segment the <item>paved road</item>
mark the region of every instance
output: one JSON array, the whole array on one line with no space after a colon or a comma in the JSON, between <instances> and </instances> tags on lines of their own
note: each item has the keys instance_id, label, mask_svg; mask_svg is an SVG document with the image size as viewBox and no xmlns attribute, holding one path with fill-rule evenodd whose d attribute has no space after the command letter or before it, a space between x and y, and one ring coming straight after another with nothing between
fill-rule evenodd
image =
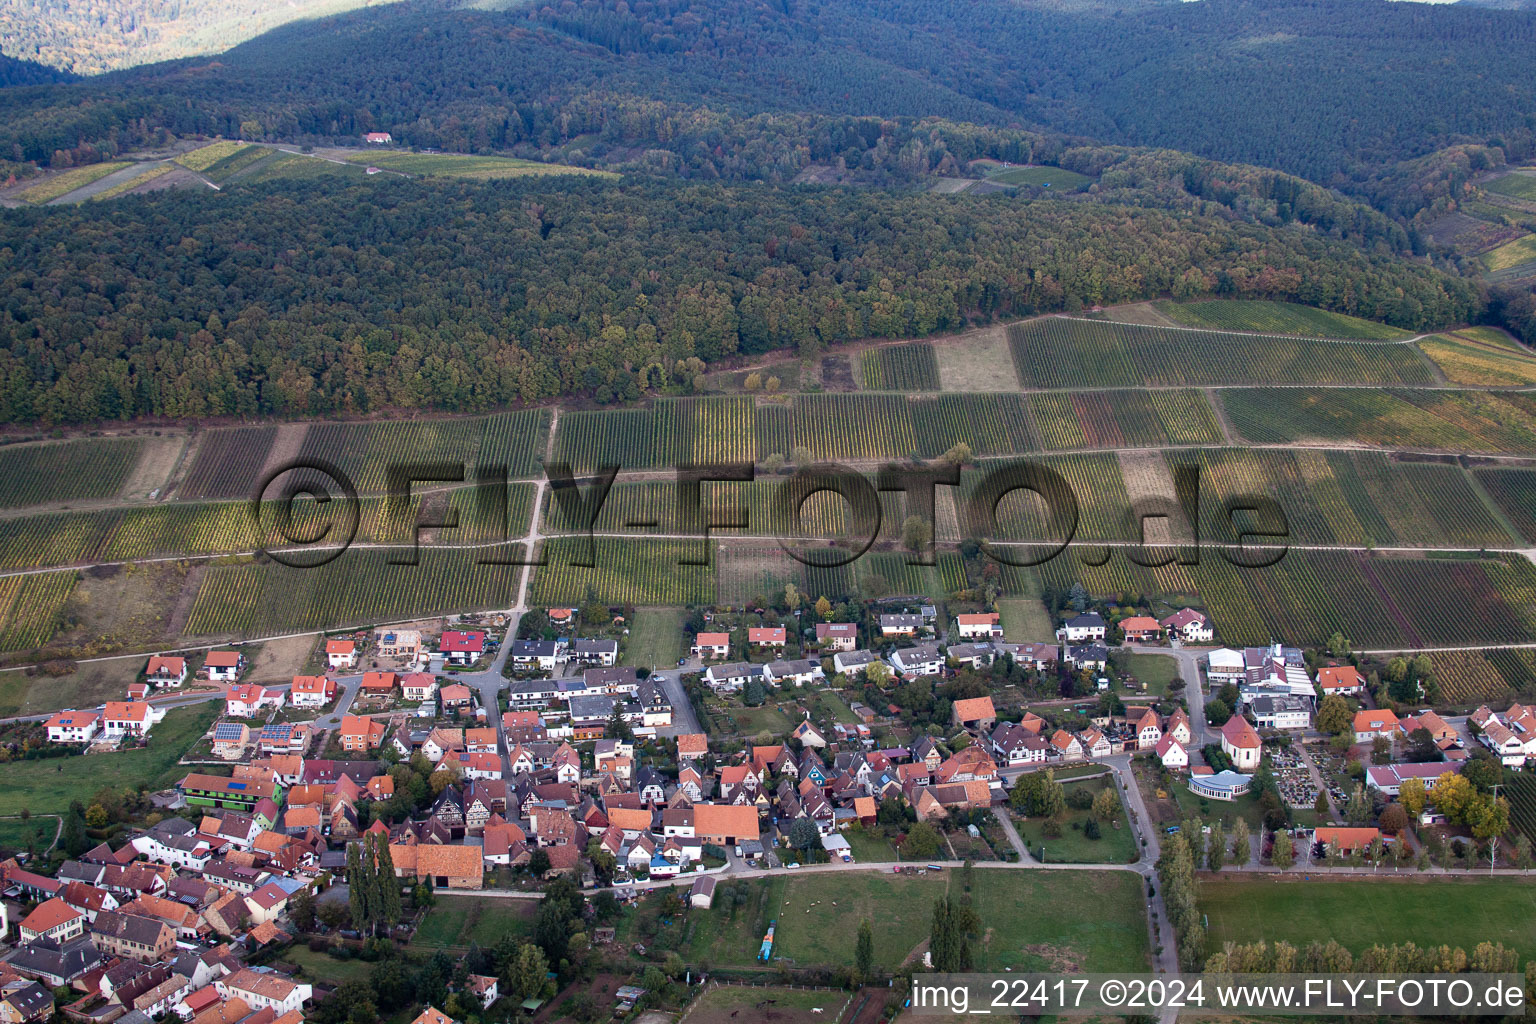
<instances>
[{"instance_id":1,"label":"paved road","mask_svg":"<svg viewBox=\"0 0 1536 1024\"><path fill-rule=\"evenodd\" d=\"M698 734L705 732L689 699L681 679L682 670L667 670L653 673L650 678L658 683L673 706L673 726L657 730L664 735Z\"/></svg>"}]
</instances>

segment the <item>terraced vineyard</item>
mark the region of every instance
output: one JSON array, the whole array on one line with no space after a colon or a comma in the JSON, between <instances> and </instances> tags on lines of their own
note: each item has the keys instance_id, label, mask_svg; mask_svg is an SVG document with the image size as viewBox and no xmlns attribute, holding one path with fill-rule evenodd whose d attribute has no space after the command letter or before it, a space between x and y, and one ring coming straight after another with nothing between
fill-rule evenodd
<instances>
[{"instance_id":1,"label":"terraced vineyard","mask_svg":"<svg viewBox=\"0 0 1536 1024\"><path fill-rule=\"evenodd\" d=\"M854 394L850 395L800 395L793 403L795 445L807 448L815 458L834 460L862 460L901 458L916 452L918 448L909 402L903 396L882 394Z\"/></svg>"},{"instance_id":2,"label":"terraced vineyard","mask_svg":"<svg viewBox=\"0 0 1536 1024\"><path fill-rule=\"evenodd\" d=\"M1444 701L1456 706L1471 708L1483 703L1504 703L1518 698L1527 700L1536 690L1536 653L1528 649L1505 648L1482 651L1435 652L1430 655L1436 680Z\"/></svg>"},{"instance_id":3,"label":"terraced vineyard","mask_svg":"<svg viewBox=\"0 0 1536 1024\"><path fill-rule=\"evenodd\" d=\"M661 457L667 467L727 463L755 462L757 454L754 402L750 397L717 397L660 400L653 410L653 424Z\"/></svg>"},{"instance_id":4,"label":"terraced vineyard","mask_svg":"<svg viewBox=\"0 0 1536 1024\"><path fill-rule=\"evenodd\" d=\"M1322 643L1339 631L1359 649L1408 649L1465 644L1470 636L1491 644L1524 642L1536 624L1536 571L1525 561L1385 558L1362 553L1292 550L1276 564L1259 570L1233 566L1213 550L1203 550L1199 565L1147 568L1131 563L1122 551L1087 549L1076 548L1032 571L1044 585L1064 589L1080 581L1096 596L1157 595L1171 608L1190 600L1210 613L1222 644L1261 645L1278 636L1305 646ZM1024 593L1028 581L1016 575L1004 579ZM1106 553L1109 559L1101 566L1083 565L1084 557L1096 561Z\"/></svg>"},{"instance_id":5,"label":"terraced vineyard","mask_svg":"<svg viewBox=\"0 0 1536 1024\"><path fill-rule=\"evenodd\" d=\"M1460 466L1448 463L1399 461L1379 452L1220 448L1167 454L1169 464L1197 464L1201 474L1204 539L1225 543L1235 542L1236 536L1222 509L1225 500L1252 495L1273 497L1284 511L1291 540L1297 543L1352 546L1508 547L1514 540L1495 517Z\"/></svg>"},{"instance_id":6,"label":"terraced vineyard","mask_svg":"<svg viewBox=\"0 0 1536 1024\"><path fill-rule=\"evenodd\" d=\"M278 432L276 426L252 426L213 430L202 435L187 475L177 489L177 497L190 499L249 497L260 482L261 474Z\"/></svg>"},{"instance_id":7,"label":"terraced vineyard","mask_svg":"<svg viewBox=\"0 0 1536 1024\"><path fill-rule=\"evenodd\" d=\"M1524 541L1536 543L1536 469L1523 468L1480 467L1473 470L1475 477L1515 527Z\"/></svg>"},{"instance_id":8,"label":"terraced vineyard","mask_svg":"<svg viewBox=\"0 0 1536 1024\"><path fill-rule=\"evenodd\" d=\"M1076 537L1083 540L1131 540L1138 536L1130 520L1131 501L1127 492L1119 460L1113 453L1086 453L1082 454L1033 456L1029 461L1058 473L1066 482L1078 504L1078 523ZM1061 540L1051 529L1043 500L1030 491L1018 490L1002 498L995 511L997 530L991 536L1004 540ZM984 463L979 470L966 470L960 488L962 516L975 505L977 488L991 463ZM962 535L986 535L962 523Z\"/></svg>"},{"instance_id":9,"label":"terraced vineyard","mask_svg":"<svg viewBox=\"0 0 1536 1024\"><path fill-rule=\"evenodd\" d=\"M710 604L715 602L715 558L712 543L662 540L596 539L592 569L573 564L586 552L585 542L566 537L546 541L539 556L548 563L535 569L529 600L536 604L577 604L593 599L619 604L651 605ZM712 564L705 566L680 564L684 558L707 558Z\"/></svg>"},{"instance_id":10,"label":"terraced vineyard","mask_svg":"<svg viewBox=\"0 0 1536 1024\"><path fill-rule=\"evenodd\" d=\"M866 349L860 355L863 387L868 390L885 391L937 391L941 387L936 356L932 344L923 342Z\"/></svg>"},{"instance_id":11,"label":"terraced vineyard","mask_svg":"<svg viewBox=\"0 0 1536 1024\"><path fill-rule=\"evenodd\" d=\"M1421 355L1411 346L1373 342L1348 342L1279 337L1257 339L1248 335L1189 329L1142 326L1052 316L1008 327L1008 336L1019 380L1027 388L1064 389L1150 386L1204 386L1241 383L1350 384L1432 384L1432 373Z\"/></svg>"},{"instance_id":12,"label":"terraced vineyard","mask_svg":"<svg viewBox=\"0 0 1536 1024\"><path fill-rule=\"evenodd\" d=\"M1324 388L1253 388L1222 390L1218 397L1235 430L1247 441L1266 444L1344 442L1402 449L1473 453L1536 455L1536 397L1526 393L1404 389Z\"/></svg>"},{"instance_id":13,"label":"terraced vineyard","mask_svg":"<svg viewBox=\"0 0 1536 1024\"><path fill-rule=\"evenodd\" d=\"M1512 772L1503 792L1510 804L1510 822L1515 829L1522 833L1532 842L1536 844L1536 777L1524 772Z\"/></svg>"},{"instance_id":14,"label":"terraced vineyard","mask_svg":"<svg viewBox=\"0 0 1536 1024\"><path fill-rule=\"evenodd\" d=\"M187 627L187 634L248 636L379 623L448 612L505 609L516 601L520 568L514 565L494 566L476 564L493 553L471 550L422 548L417 565L393 565L388 560L399 552L354 548L322 567L297 569L275 563L217 566L209 569L198 589ZM521 546L495 549L494 557L514 559L521 557Z\"/></svg>"},{"instance_id":15,"label":"terraced vineyard","mask_svg":"<svg viewBox=\"0 0 1536 1024\"><path fill-rule=\"evenodd\" d=\"M76 584L76 574L72 572L57 572L0 578L0 651L23 651L42 647L52 638L58 626L62 612Z\"/></svg>"},{"instance_id":16,"label":"terraced vineyard","mask_svg":"<svg viewBox=\"0 0 1536 1024\"><path fill-rule=\"evenodd\" d=\"M591 470L603 465L616 465L626 468L649 468L658 465L658 447L652 411L648 409L626 409L622 410L580 411L563 413L556 431L554 461L568 463L578 470Z\"/></svg>"},{"instance_id":17,"label":"terraced vineyard","mask_svg":"<svg viewBox=\"0 0 1536 1024\"><path fill-rule=\"evenodd\" d=\"M1029 409L1046 449L1120 448L1194 444L1219 444L1222 439L1220 427L1204 393L1196 390L1128 390L1083 392L1072 394L1057 392L1029 394Z\"/></svg>"},{"instance_id":18,"label":"terraced vineyard","mask_svg":"<svg viewBox=\"0 0 1536 1024\"><path fill-rule=\"evenodd\" d=\"M910 565L908 552L869 552L854 564L857 583L861 594L869 599L893 595L923 596L935 601L948 600L953 593L966 588L964 567L958 553L951 551L937 552L934 566Z\"/></svg>"},{"instance_id":19,"label":"terraced vineyard","mask_svg":"<svg viewBox=\"0 0 1536 1024\"><path fill-rule=\"evenodd\" d=\"M132 438L97 438L55 442L29 443L0 447L0 508L15 508L54 503L112 498L123 490L143 454L144 441Z\"/></svg>"},{"instance_id":20,"label":"terraced vineyard","mask_svg":"<svg viewBox=\"0 0 1536 1024\"><path fill-rule=\"evenodd\" d=\"M1324 338L1372 340L1395 340L1410 337L1410 332L1369 320L1292 303L1261 300L1210 300L1189 303L1159 302L1154 304L1157 311L1182 325L1234 331L1245 331Z\"/></svg>"},{"instance_id":21,"label":"terraced vineyard","mask_svg":"<svg viewBox=\"0 0 1536 1024\"><path fill-rule=\"evenodd\" d=\"M925 458L938 458L958 443L966 443L975 455L1029 452L1036 447L1032 434L1023 396L1015 393L999 394L942 394L930 397L913 398L909 403L912 428L916 438L916 451Z\"/></svg>"}]
</instances>

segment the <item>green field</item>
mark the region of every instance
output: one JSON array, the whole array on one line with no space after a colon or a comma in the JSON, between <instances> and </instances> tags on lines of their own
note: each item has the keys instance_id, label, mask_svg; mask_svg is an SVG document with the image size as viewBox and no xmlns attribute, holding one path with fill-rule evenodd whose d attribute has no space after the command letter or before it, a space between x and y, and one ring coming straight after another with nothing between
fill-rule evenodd
<instances>
[{"instance_id":1,"label":"green field","mask_svg":"<svg viewBox=\"0 0 1536 1024\"><path fill-rule=\"evenodd\" d=\"M997 602L1005 637L1010 642L1051 642L1054 638L1054 628L1047 610L1039 598L1014 597L1001 599Z\"/></svg>"},{"instance_id":2,"label":"green field","mask_svg":"<svg viewBox=\"0 0 1536 1024\"><path fill-rule=\"evenodd\" d=\"M472 896L439 895L437 901L417 931L413 943L426 948L458 948L476 944L485 948L493 948L504 934L522 935L530 933L538 905L538 900L510 899L484 899Z\"/></svg>"},{"instance_id":3,"label":"green field","mask_svg":"<svg viewBox=\"0 0 1536 1024\"><path fill-rule=\"evenodd\" d=\"M741 735L750 737L765 732L781 737L790 730L792 723L788 715L778 707L770 704L755 707L734 707L725 709L721 712L729 722L731 730Z\"/></svg>"},{"instance_id":4,"label":"green field","mask_svg":"<svg viewBox=\"0 0 1536 1024\"><path fill-rule=\"evenodd\" d=\"M1159 302L1154 305L1157 311L1183 325L1221 330L1244 331L1326 338L1373 340L1396 340L1413 336L1410 332L1366 319L1292 303L1260 300L1210 300L1190 303Z\"/></svg>"},{"instance_id":5,"label":"green field","mask_svg":"<svg viewBox=\"0 0 1536 1024\"><path fill-rule=\"evenodd\" d=\"M517 599L519 565L481 565L479 560L492 557L516 560L522 557L522 545L507 545L489 549L449 549L422 545L417 565L389 563L408 554L404 549L352 548L319 568L297 568L275 563L212 566L200 584L186 629L188 635L252 635L401 621L419 616L471 610L495 610L510 607Z\"/></svg>"},{"instance_id":6,"label":"green field","mask_svg":"<svg viewBox=\"0 0 1536 1024\"><path fill-rule=\"evenodd\" d=\"M1515 386L1536 383L1536 357L1513 343L1499 332L1486 328L1473 328L1424 339L1418 343L1420 349L1436 363L1451 383L1482 386Z\"/></svg>"},{"instance_id":7,"label":"green field","mask_svg":"<svg viewBox=\"0 0 1536 1024\"><path fill-rule=\"evenodd\" d=\"M1146 693L1160 696L1166 694L1168 687L1179 675L1179 662L1171 655L1140 653L1126 656L1125 661L1127 672L1147 687Z\"/></svg>"},{"instance_id":8,"label":"green field","mask_svg":"<svg viewBox=\"0 0 1536 1024\"><path fill-rule=\"evenodd\" d=\"M59 677L43 674L29 675L24 671L0 672L0 716L8 717L26 714L36 714L69 708L93 707L107 700L123 699L129 684L135 680L145 663L137 658L122 658L82 664L71 674Z\"/></svg>"},{"instance_id":9,"label":"green field","mask_svg":"<svg viewBox=\"0 0 1536 1024\"><path fill-rule=\"evenodd\" d=\"M727 984L706 989L688 1009L689 1020L704 1024L739 1021L820 1020L812 1014L823 1014L826 1020L837 1021L852 996L842 991L827 989L811 989L765 986L744 986Z\"/></svg>"},{"instance_id":10,"label":"green field","mask_svg":"<svg viewBox=\"0 0 1536 1024\"><path fill-rule=\"evenodd\" d=\"M816 872L741 883L750 887L747 904L727 910L718 896L713 910L689 912L681 952L690 963L751 966L769 920L777 920L775 955L793 966L846 965L861 920L868 918L873 926L875 962L884 970L893 970L915 953L931 932L933 902L952 890L959 897L959 871L946 869L941 875L897 876L882 871ZM985 936L973 953L976 970L1145 970L1148 946L1141 878L1125 871L1040 871L976 868L972 898L982 920Z\"/></svg>"},{"instance_id":11,"label":"green field","mask_svg":"<svg viewBox=\"0 0 1536 1024\"><path fill-rule=\"evenodd\" d=\"M1101 822L1101 838L1097 840L1088 839L1083 830L1090 818L1090 811L1068 808L1062 820L1058 836L1046 837L1043 818L1016 819L1016 827L1032 856L1038 857L1043 844L1046 862L1082 864L1126 864L1139 859L1138 844L1125 814L1123 800L1115 822ZM1118 789L1113 775L1076 782L1066 781L1064 786L1069 796L1075 790L1085 789L1095 795L1108 788Z\"/></svg>"},{"instance_id":12,"label":"green field","mask_svg":"<svg viewBox=\"0 0 1536 1024\"><path fill-rule=\"evenodd\" d=\"M1337 631L1362 648L1401 650L1470 643L1509 644L1526 642L1536 618L1536 573L1524 559L1382 557L1363 553L1291 549L1274 566L1245 570L1213 552L1204 553L1198 565L1149 568L1136 565L1117 552L1100 568L1082 564L1075 549L1033 570L1004 573L1004 584L1049 585L1066 590L1079 581L1095 596L1157 595L1159 612L1188 603L1209 612L1220 644L1260 645L1279 635L1303 645L1323 643Z\"/></svg>"},{"instance_id":13,"label":"green field","mask_svg":"<svg viewBox=\"0 0 1536 1024\"><path fill-rule=\"evenodd\" d=\"M261 148L236 140L219 140L185 153L175 159L175 162L195 172L202 172L225 160L250 148Z\"/></svg>"},{"instance_id":14,"label":"green field","mask_svg":"<svg viewBox=\"0 0 1536 1024\"><path fill-rule=\"evenodd\" d=\"M597 538L594 543L591 568L576 563L587 556L586 541L567 538L546 539L539 554L547 563L534 570L530 600L539 605L577 605L590 596L614 604L661 605L714 604L715 578L711 565L682 564L689 558L709 558L713 564L712 544L702 542Z\"/></svg>"},{"instance_id":15,"label":"green field","mask_svg":"<svg viewBox=\"0 0 1536 1024\"><path fill-rule=\"evenodd\" d=\"M91 164L66 170L51 176L19 193L19 198L29 203L40 205L50 202L115 172L131 166L127 161Z\"/></svg>"},{"instance_id":16,"label":"green field","mask_svg":"<svg viewBox=\"0 0 1536 1024\"><path fill-rule=\"evenodd\" d=\"M303 970L303 979L312 982L322 982L335 986L345 982L357 980L367 981L376 965L358 958L338 959L323 952L313 952L304 945L295 944L283 953L282 959L300 966Z\"/></svg>"},{"instance_id":17,"label":"green field","mask_svg":"<svg viewBox=\"0 0 1536 1024\"><path fill-rule=\"evenodd\" d=\"M1226 384L1428 384L1434 381L1428 365L1412 346L1368 341L1345 342L1295 337L1271 337L1258 344L1253 336L1235 332L1135 325L1065 317L1049 317L1012 325L1007 330L1019 381L1025 387L1052 389L1117 388L1151 386L1206 386Z\"/></svg>"},{"instance_id":18,"label":"green field","mask_svg":"<svg viewBox=\"0 0 1536 1024\"><path fill-rule=\"evenodd\" d=\"M1478 260L1488 272L1496 272L1536 260L1536 234L1527 234L1483 254Z\"/></svg>"},{"instance_id":19,"label":"green field","mask_svg":"<svg viewBox=\"0 0 1536 1024\"><path fill-rule=\"evenodd\" d=\"M349 155L346 159L351 163L368 165L412 175L466 178L473 180L492 180L540 175L584 175L616 179L618 174L558 164L502 157L453 154L433 154L398 151L381 151Z\"/></svg>"},{"instance_id":20,"label":"green field","mask_svg":"<svg viewBox=\"0 0 1536 1024\"><path fill-rule=\"evenodd\" d=\"M1199 906L1209 918L1208 949L1214 953L1226 942L1287 941L1301 948L1313 941L1336 940L1356 954L1375 944L1412 943L1459 946L1470 954L1477 944L1488 940L1519 950L1523 960L1536 955L1536 914L1526 915L1526 909L1536 910L1536 882L1523 879L1432 879L1355 881L1243 879L1228 877L1198 881Z\"/></svg>"},{"instance_id":21,"label":"green field","mask_svg":"<svg viewBox=\"0 0 1536 1024\"><path fill-rule=\"evenodd\" d=\"M1060 392L1035 393L1029 396L1030 416L1045 449L1128 448L1168 445L1216 444L1222 441L1221 429L1205 394L1197 390L1105 390L1071 394Z\"/></svg>"},{"instance_id":22,"label":"green field","mask_svg":"<svg viewBox=\"0 0 1536 1024\"><path fill-rule=\"evenodd\" d=\"M1168 454L1168 463L1198 466L1203 496L1209 494L1201 536L1231 542L1237 538L1223 511L1223 502L1249 495L1274 495L1285 513L1290 539L1299 543L1361 546L1506 547L1512 539L1464 469L1455 463L1435 461L1412 462L1373 452L1223 448Z\"/></svg>"},{"instance_id":23,"label":"green field","mask_svg":"<svg viewBox=\"0 0 1536 1024\"><path fill-rule=\"evenodd\" d=\"M1512 171L1480 186L1489 191L1519 199L1536 202L1536 174Z\"/></svg>"},{"instance_id":24,"label":"green field","mask_svg":"<svg viewBox=\"0 0 1536 1024\"><path fill-rule=\"evenodd\" d=\"M1524 455L1536 455L1536 396L1518 392L1495 393L1445 390L1342 388L1256 388L1222 390L1218 396L1235 430L1246 440L1263 444L1350 442L1393 449Z\"/></svg>"},{"instance_id":25,"label":"green field","mask_svg":"<svg viewBox=\"0 0 1536 1024\"><path fill-rule=\"evenodd\" d=\"M222 705L215 701L173 710L151 732L148 747L112 753L6 764L4 771L5 786L0 787L0 815L15 815L25 807L39 813L67 806L73 799L89 805L92 796L103 787L130 789L143 785L152 791L171 787L188 771L176 764L183 754L210 726Z\"/></svg>"},{"instance_id":26,"label":"green field","mask_svg":"<svg viewBox=\"0 0 1536 1024\"><path fill-rule=\"evenodd\" d=\"M650 669L664 669L674 666L686 652L683 629L686 611L678 607L642 607L635 610L622 660L623 664Z\"/></svg>"},{"instance_id":27,"label":"green field","mask_svg":"<svg viewBox=\"0 0 1536 1024\"><path fill-rule=\"evenodd\" d=\"M341 163L309 155L279 150L275 155L262 161L249 172L241 177L239 185L274 181L327 179L339 176L359 180L367 178L365 167L355 164Z\"/></svg>"},{"instance_id":28,"label":"green field","mask_svg":"<svg viewBox=\"0 0 1536 1024\"><path fill-rule=\"evenodd\" d=\"M0 851L14 852L27 850L32 845L40 856L51 846L58 832L60 820L57 815L37 813L25 821L18 818L0 819Z\"/></svg>"},{"instance_id":29,"label":"green field","mask_svg":"<svg viewBox=\"0 0 1536 1024\"><path fill-rule=\"evenodd\" d=\"M101 191L94 193L90 198L91 202L106 201L136 189L175 170L174 166L168 162L152 166L144 165L146 169L141 173L124 181L119 182Z\"/></svg>"},{"instance_id":30,"label":"green field","mask_svg":"<svg viewBox=\"0 0 1536 1024\"><path fill-rule=\"evenodd\" d=\"M1536 543L1536 469L1491 467L1478 467L1472 471L1476 480L1490 495L1524 540Z\"/></svg>"},{"instance_id":31,"label":"green field","mask_svg":"<svg viewBox=\"0 0 1536 1024\"><path fill-rule=\"evenodd\" d=\"M987 175L987 180L1004 184L1034 186L1062 192L1076 191L1092 183L1094 178L1061 168L1037 165L1002 169Z\"/></svg>"}]
</instances>

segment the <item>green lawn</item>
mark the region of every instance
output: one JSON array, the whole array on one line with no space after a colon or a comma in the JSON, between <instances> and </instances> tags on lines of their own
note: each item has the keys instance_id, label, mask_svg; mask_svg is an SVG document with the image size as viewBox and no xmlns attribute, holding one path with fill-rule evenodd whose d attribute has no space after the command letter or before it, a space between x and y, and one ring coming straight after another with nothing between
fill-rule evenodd
<instances>
[{"instance_id":1,"label":"green lawn","mask_svg":"<svg viewBox=\"0 0 1536 1024\"><path fill-rule=\"evenodd\" d=\"M1060 168L1047 166L1027 166L1007 168L988 175L988 180L1004 184L1046 187L1053 191L1074 191L1094 182L1094 178Z\"/></svg>"},{"instance_id":2,"label":"green lawn","mask_svg":"<svg viewBox=\"0 0 1536 1024\"><path fill-rule=\"evenodd\" d=\"M1357 954L1375 943L1445 944L1471 952L1480 941L1492 941L1519 950L1523 959L1536 956L1536 881L1508 878L1486 879L1414 878L1363 881L1247 879L1231 876L1198 882L1199 907L1209 916L1208 948L1214 952L1226 941L1284 940L1299 946L1334 939Z\"/></svg>"},{"instance_id":3,"label":"green lawn","mask_svg":"<svg viewBox=\"0 0 1536 1024\"><path fill-rule=\"evenodd\" d=\"M665 669L675 667L679 658L685 653L683 628L686 612L680 607L637 607L633 618L622 661L626 665L651 669Z\"/></svg>"},{"instance_id":4,"label":"green lawn","mask_svg":"<svg viewBox=\"0 0 1536 1024\"><path fill-rule=\"evenodd\" d=\"M293 963L303 968L303 977L311 981L325 982L334 985L354 980L367 980L376 965L356 958L341 960L324 953L313 952L305 946L296 944L281 956L283 960Z\"/></svg>"},{"instance_id":5,"label":"green lawn","mask_svg":"<svg viewBox=\"0 0 1536 1024\"><path fill-rule=\"evenodd\" d=\"M856 863L884 863L897 861L899 857L896 849L884 835L877 831L867 832L861 829L849 827L843 834L848 841Z\"/></svg>"},{"instance_id":6,"label":"green lawn","mask_svg":"<svg viewBox=\"0 0 1536 1024\"><path fill-rule=\"evenodd\" d=\"M734 731L749 737L765 731L777 736L787 733L792 726L790 718L776 706L770 704L754 708L742 707L731 707L723 709Z\"/></svg>"},{"instance_id":7,"label":"green lawn","mask_svg":"<svg viewBox=\"0 0 1536 1024\"><path fill-rule=\"evenodd\" d=\"M548 174L597 176L607 178L618 178L616 174L571 166L503 157L456 154L433 154L398 151L381 151L374 153L364 153L348 156L348 161L357 164L365 164L409 174L428 176L446 176L480 180L490 180Z\"/></svg>"},{"instance_id":8,"label":"green lawn","mask_svg":"<svg viewBox=\"0 0 1536 1024\"><path fill-rule=\"evenodd\" d=\"M1112 823L1101 823L1101 838L1097 840L1088 839L1083 830L1090 817L1090 811L1069 809L1060 827L1060 836L1053 838L1045 837L1045 820L1036 818L1016 820L1016 827L1032 855L1037 855L1043 843L1047 861L1056 863L1123 864L1139 859L1139 847L1126 818L1123 801L1118 817L1119 829ZM1076 790L1086 789L1095 794L1109 788L1118 789L1112 776L1076 782L1066 782L1064 787L1069 795Z\"/></svg>"},{"instance_id":9,"label":"green lawn","mask_svg":"<svg viewBox=\"0 0 1536 1024\"><path fill-rule=\"evenodd\" d=\"M973 902L979 909L986 932L981 949L974 951L976 971L1018 970L1050 973L1147 971L1150 951L1145 913L1146 900L1144 881L1131 871L1047 871L1023 869L979 869L974 872Z\"/></svg>"},{"instance_id":10,"label":"green lawn","mask_svg":"<svg viewBox=\"0 0 1536 1024\"><path fill-rule=\"evenodd\" d=\"M1146 685L1146 693L1161 696L1166 695L1170 683L1177 677L1179 672L1177 660L1171 655L1138 653L1125 656L1125 665L1127 673Z\"/></svg>"},{"instance_id":11,"label":"green lawn","mask_svg":"<svg viewBox=\"0 0 1536 1024\"><path fill-rule=\"evenodd\" d=\"M123 700L128 685L136 679L145 662L139 659L113 659L80 665L77 671L65 676L29 675L22 671L0 672L0 716L9 716L36 714L69 708L91 708L107 700Z\"/></svg>"},{"instance_id":12,"label":"green lawn","mask_svg":"<svg viewBox=\"0 0 1536 1024\"><path fill-rule=\"evenodd\" d=\"M469 896L440 896L416 933L415 944L425 947L457 947L475 944L486 947L493 946L505 933L522 934L530 932L537 909L537 901L520 899L485 899Z\"/></svg>"},{"instance_id":13,"label":"green lawn","mask_svg":"<svg viewBox=\"0 0 1536 1024\"><path fill-rule=\"evenodd\" d=\"M0 766L0 815L14 815L24 807L40 812L66 806L77 799L85 803L104 786L132 789L142 784L154 791L172 786L190 770L176 765L181 756L209 727L222 706L219 702L209 702L188 708L174 709L151 731L148 748L106 754L14 763Z\"/></svg>"},{"instance_id":14,"label":"green lawn","mask_svg":"<svg viewBox=\"0 0 1536 1024\"><path fill-rule=\"evenodd\" d=\"M704 1024L725 1020L747 1021L771 1018L754 1016L755 1012L778 1014L770 1019L789 1019L782 1014L804 1015L804 1019L818 1019L810 1015L818 1010L826 1020L837 1020L851 997L844 992L824 989L805 989L728 985L723 985L704 992L689 1010L689 1019Z\"/></svg>"},{"instance_id":15,"label":"green lawn","mask_svg":"<svg viewBox=\"0 0 1536 1024\"><path fill-rule=\"evenodd\" d=\"M1005 637L1011 643L1048 642L1054 640L1054 631L1050 616L1042 602L1037 598L1016 598L1001 598L997 602Z\"/></svg>"},{"instance_id":16,"label":"green lawn","mask_svg":"<svg viewBox=\"0 0 1536 1024\"><path fill-rule=\"evenodd\" d=\"M26 822L17 818L0 819L0 850L11 851L25 851L29 845L35 843L37 853L41 854L51 845L58 831L59 817L51 814L34 814Z\"/></svg>"},{"instance_id":17,"label":"green lawn","mask_svg":"<svg viewBox=\"0 0 1536 1024\"><path fill-rule=\"evenodd\" d=\"M1536 234L1527 234L1483 254L1479 259L1488 271L1497 271L1536 260Z\"/></svg>"},{"instance_id":18,"label":"green lawn","mask_svg":"<svg viewBox=\"0 0 1536 1024\"><path fill-rule=\"evenodd\" d=\"M768 922L776 920L775 953L793 966L845 965L856 942L860 920L870 919L873 929L875 960L883 969L894 970L929 937L933 902L961 884L959 871L917 876L874 871L785 874L747 883L749 896L743 907L728 907L718 896L712 910L688 912L680 954L691 963L749 966L754 963ZM983 942L975 953L977 970L1025 969L1045 970L1058 963L1071 963L1081 970L1141 970L1147 963L1147 938L1140 878L1129 872L1051 871L977 868L972 896L983 922Z\"/></svg>"},{"instance_id":19,"label":"green lawn","mask_svg":"<svg viewBox=\"0 0 1536 1024\"><path fill-rule=\"evenodd\" d=\"M858 720L841 696L831 690L821 690L814 694L813 699L819 710L836 722L843 724L856 724Z\"/></svg>"},{"instance_id":20,"label":"green lawn","mask_svg":"<svg viewBox=\"0 0 1536 1024\"><path fill-rule=\"evenodd\" d=\"M1515 198L1536 202L1536 175L1515 173L1512 172L1501 176L1481 186L1490 191Z\"/></svg>"}]
</instances>

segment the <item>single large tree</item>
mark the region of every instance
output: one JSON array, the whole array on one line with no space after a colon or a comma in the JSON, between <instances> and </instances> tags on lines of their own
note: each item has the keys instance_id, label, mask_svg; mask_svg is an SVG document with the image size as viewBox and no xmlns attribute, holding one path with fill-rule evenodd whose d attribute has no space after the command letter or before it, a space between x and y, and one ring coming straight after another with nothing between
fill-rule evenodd
<instances>
[{"instance_id":1,"label":"single large tree","mask_svg":"<svg viewBox=\"0 0 1536 1024\"><path fill-rule=\"evenodd\" d=\"M855 953L855 968L860 982L866 981L872 976L873 966L873 943L871 926L869 919L863 919L860 924Z\"/></svg>"}]
</instances>

